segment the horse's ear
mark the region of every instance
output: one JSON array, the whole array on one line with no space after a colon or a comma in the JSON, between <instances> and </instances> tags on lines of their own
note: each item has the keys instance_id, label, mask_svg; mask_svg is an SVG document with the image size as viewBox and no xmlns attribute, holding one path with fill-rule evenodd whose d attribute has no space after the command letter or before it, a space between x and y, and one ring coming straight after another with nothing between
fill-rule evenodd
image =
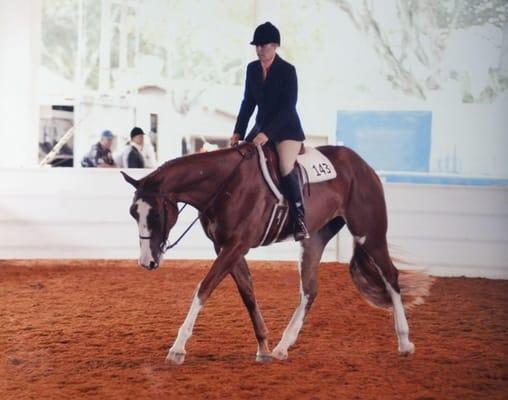
<instances>
[{"instance_id":1,"label":"horse's ear","mask_svg":"<svg viewBox=\"0 0 508 400\"><path fill-rule=\"evenodd\" d=\"M122 171L120 171L126 181L136 188L138 188L139 184L139 181L133 178L124 172Z\"/></svg>"}]
</instances>

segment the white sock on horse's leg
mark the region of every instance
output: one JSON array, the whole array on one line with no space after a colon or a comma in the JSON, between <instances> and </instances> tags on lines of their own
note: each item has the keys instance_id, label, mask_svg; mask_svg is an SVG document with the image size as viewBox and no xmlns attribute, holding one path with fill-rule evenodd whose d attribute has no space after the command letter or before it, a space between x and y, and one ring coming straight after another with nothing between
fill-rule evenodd
<instances>
[{"instance_id":1,"label":"white sock on horse's leg","mask_svg":"<svg viewBox=\"0 0 508 400\"><path fill-rule=\"evenodd\" d=\"M391 289L391 295L393 306L393 310L395 329L397 334L398 340L398 349L399 353L404 354L410 354L414 352L415 348L414 344L409 340L409 329L403 306L400 294L395 291L396 290Z\"/></svg>"},{"instance_id":2,"label":"white sock on horse's leg","mask_svg":"<svg viewBox=\"0 0 508 400\"><path fill-rule=\"evenodd\" d=\"M294 344L303 325L303 323L306 312L307 305L310 297L304 293L302 279L302 262L303 254L302 252L298 266L300 277L300 303L293 315L288 325L284 331L281 339L277 346L272 350L272 356L280 360L285 360L288 356L288 348ZM303 253L303 248L300 249Z\"/></svg>"},{"instance_id":3,"label":"white sock on horse's leg","mask_svg":"<svg viewBox=\"0 0 508 400\"><path fill-rule=\"evenodd\" d=\"M415 349L414 344L409 339L409 328L400 294L395 291L385 278L380 268L376 264L376 267L391 297L393 308L394 323L398 341L398 352L404 355L413 353Z\"/></svg>"},{"instance_id":4,"label":"white sock on horse's leg","mask_svg":"<svg viewBox=\"0 0 508 400\"><path fill-rule=\"evenodd\" d=\"M166 360L179 364L180 364L184 361L186 352L185 347L187 340L191 337L194 325L198 315L202 307L202 303L198 295L201 284L198 284L191 306L184 322L179 329L177 337L167 356Z\"/></svg>"},{"instance_id":5,"label":"white sock on horse's leg","mask_svg":"<svg viewBox=\"0 0 508 400\"><path fill-rule=\"evenodd\" d=\"M274 348L272 352L272 356L278 359L286 359L288 355L288 348L294 344L302 327L306 311L308 300L308 296L304 295L302 290L300 303L295 311L291 320L287 327L284 331L283 335L278 345Z\"/></svg>"}]
</instances>

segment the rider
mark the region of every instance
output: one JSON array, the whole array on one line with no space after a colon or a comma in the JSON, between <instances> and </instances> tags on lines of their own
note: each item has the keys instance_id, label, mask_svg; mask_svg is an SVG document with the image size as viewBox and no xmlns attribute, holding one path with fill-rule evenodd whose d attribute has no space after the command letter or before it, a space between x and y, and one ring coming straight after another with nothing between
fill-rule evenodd
<instances>
[{"instance_id":1,"label":"rider","mask_svg":"<svg viewBox=\"0 0 508 400\"><path fill-rule=\"evenodd\" d=\"M256 45L256 52L259 60L249 63L247 67L245 89L244 96L237 119L233 135L229 141L232 146L237 145L239 141L244 139L246 128L256 105L258 109L254 126L245 139L257 145L265 145L269 140L274 143L279 157L279 166L281 174L281 188L289 204L291 214L295 223L294 230L295 240L299 241L309 237L304 220L304 207L301 189L297 171L294 165L305 138L296 109L297 95L297 76L294 66L282 59L276 52L280 44L280 34L277 28L268 21L256 27L251 45Z\"/></svg>"}]
</instances>

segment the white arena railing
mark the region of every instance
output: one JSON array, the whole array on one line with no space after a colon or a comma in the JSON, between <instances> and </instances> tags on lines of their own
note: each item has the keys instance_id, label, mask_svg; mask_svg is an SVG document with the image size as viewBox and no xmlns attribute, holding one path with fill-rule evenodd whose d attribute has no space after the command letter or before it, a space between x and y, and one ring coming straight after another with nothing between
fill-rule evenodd
<instances>
[{"instance_id":1,"label":"white arena railing","mask_svg":"<svg viewBox=\"0 0 508 400\"><path fill-rule=\"evenodd\" d=\"M137 227L128 212L134 189L124 181L117 169L49 168L4 169L0 169L0 259L62 259L67 258L90 259L129 259L138 257ZM409 262L408 268L426 268L430 273L441 276L475 276L508 279L508 186L467 186L391 183L384 183L389 216L388 238L393 256ZM166 258L179 259L212 259L215 255L211 244L197 223L176 248L169 251ZM299 251L296 243L287 242L253 250L248 254L248 259L285 260L298 260ZM322 260L348 262L351 255L352 241L347 229L343 229L337 240L330 241ZM196 215L196 211L189 207L182 214L171 236L175 239ZM146 175L150 170L128 170L136 178Z\"/></svg>"}]
</instances>

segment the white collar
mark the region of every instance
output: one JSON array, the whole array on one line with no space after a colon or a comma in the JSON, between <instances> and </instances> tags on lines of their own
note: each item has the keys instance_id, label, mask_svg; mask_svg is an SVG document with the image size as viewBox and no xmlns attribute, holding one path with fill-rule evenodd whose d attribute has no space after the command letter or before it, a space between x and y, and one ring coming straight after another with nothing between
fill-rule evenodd
<instances>
[{"instance_id":1,"label":"white collar","mask_svg":"<svg viewBox=\"0 0 508 400\"><path fill-rule=\"evenodd\" d=\"M131 142L131 146L135 147L141 154L143 150L143 148L141 146L134 142Z\"/></svg>"}]
</instances>

